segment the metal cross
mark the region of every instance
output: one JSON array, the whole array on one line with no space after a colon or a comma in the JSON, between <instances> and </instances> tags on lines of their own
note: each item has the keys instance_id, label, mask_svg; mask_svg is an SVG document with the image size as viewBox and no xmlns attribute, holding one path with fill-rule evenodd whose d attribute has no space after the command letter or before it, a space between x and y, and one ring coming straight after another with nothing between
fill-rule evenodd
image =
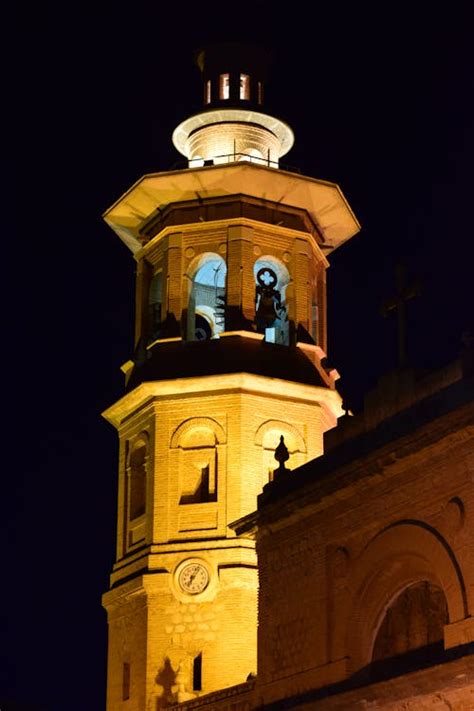
<instances>
[{"instance_id":1,"label":"metal cross","mask_svg":"<svg viewBox=\"0 0 474 711\"><path fill-rule=\"evenodd\" d=\"M420 290L419 282L415 282L409 286L407 285L406 276L407 271L405 266L401 264L397 264L395 268L396 288L396 295L390 299L386 300L381 307L381 314L385 317L393 310L397 310L398 352L398 358L399 366L404 367L407 362L406 335L406 306L407 302L419 294Z\"/></svg>"}]
</instances>

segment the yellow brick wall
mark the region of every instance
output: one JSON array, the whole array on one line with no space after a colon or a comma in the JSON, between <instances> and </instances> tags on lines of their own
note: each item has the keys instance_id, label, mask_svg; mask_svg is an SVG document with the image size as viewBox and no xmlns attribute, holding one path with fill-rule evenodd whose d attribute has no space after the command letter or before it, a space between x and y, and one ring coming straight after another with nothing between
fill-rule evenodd
<instances>
[{"instance_id":1,"label":"yellow brick wall","mask_svg":"<svg viewBox=\"0 0 474 711\"><path fill-rule=\"evenodd\" d=\"M269 470L278 467L272 455L281 433L285 435L290 451L289 468L294 468L322 453L324 431L335 424L337 404L326 405L328 388L313 388L287 383L278 395L270 379L266 387L217 387L210 378L203 378L189 390L177 380L176 389L138 401L132 392L129 406L116 405L120 414L115 418L120 440L117 534L117 559L111 578L112 590L103 597L109 617L108 711L155 711L181 694L192 694L192 659L201 652L203 656L203 693L242 683L256 669L257 591L258 587L254 541L238 538L228 524L256 509L257 496L269 479ZM163 270L163 310L175 317L184 338L188 337L186 319L192 279L203 255L211 253L224 257L227 265L227 301L232 329L232 309L252 322L255 316L254 262L261 256L275 257L289 270L291 281L287 291L291 317L311 332L311 313L314 291L311 281L316 270L323 272L328 264L310 234L253 220L233 219L166 228L137 254L137 341L145 332L148 313L148 288L153 273ZM214 432L218 500L187 504L179 503L194 456L189 440L194 427ZM127 451L144 432L147 438L146 514L130 523L127 500ZM176 576L186 560L198 560L208 569L211 582L201 594L187 596L179 587ZM131 699L122 701L123 662L131 664ZM319 304L320 332L325 333L325 305Z\"/></svg>"},{"instance_id":2,"label":"yellow brick wall","mask_svg":"<svg viewBox=\"0 0 474 711\"><path fill-rule=\"evenodd\" d=\"M119 487L125 488L126 445L147 432L149 447L147 466L147 505L145 519L146 541L130 546L127 532L130 527L124 509L125 492L120 490L118 523L119 537L118 558L112 578L114 589L104 597L104 604L110 611L110 633L109 699L108 711L121 710L119 674L126 659L121 652L126 646L134 681L133 693L146 698L145 709L153 709L160 696L172 698L179 681L185 680L185 693L193 693L190 683L193 656L203 654L203 693L244 682L249 674L256 672L257 589L258 585L254 541L237 537L228 524L256 509L257 496L268 481L268 466L276 468L272 450L282 432L287 438L291 453L289 468L297 466L321 454L323 432L330 424L322 406L327 389L289 384L279 396L270 380L265 393L252 388L253 376L248 376L248 388L227 387L221 382L216 390L211 377L197 380L189 392L183 391L184 381L171 393L153 398L123 414L123 424L118 426L121 444ZM205 427L210 427L216 438L218 501L184 505L179 503L183 471L195 436L198 443ZM208 567L211 581L206 590L196 596L183 593L176 581L178 572L185 561L196 559ZM142 576L140 599L146 602L138 625L135 611L136 590L127 591L129 576ZM115 597L121 600L121 618L129 621L124 626L116 625ZM146 646L146 667L144 671L142 655ZM166 688L168 676L174 681ZM154 574L143 575L144 568Z\"/></svg>"},{"instance_id":3,"label":"yellow brick wall","mask_svg":"<svg viewBox=\"0 0 474 711\"><path fill-rule=\"evenodd\" d=\"M311 505L301 502L298 511L269 536L263 531L258 544L260 590L259 597L259 685L264 691L265 703L296 693L303 688L318 688L345 678L370 662L373 640L384 608L397 592L414 580L428 579L441 587L446 596L449 612L449 624L445 629L445 647L474 641L472 618L474 607L474 491L469 471L474 459L473 435L465 430L447 436L429 447L396 456L382 456L365 469L367 475L359 484L344 488L330 499Z\"/></svg>"}]
</instances>

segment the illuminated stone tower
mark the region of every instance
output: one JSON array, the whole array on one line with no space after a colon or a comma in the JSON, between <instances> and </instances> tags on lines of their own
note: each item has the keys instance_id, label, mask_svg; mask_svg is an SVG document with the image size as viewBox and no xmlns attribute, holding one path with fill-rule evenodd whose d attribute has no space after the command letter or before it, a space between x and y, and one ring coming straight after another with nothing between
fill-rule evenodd
<instances>
[{"instance_id":1,"label":"illuminated stone tower","mask_svg":"<svg viewBox=\"0 0 474 711\"><path fill-rule=\"evenodd\" d=\"M116 561L104 602L109 619L108 710L154 711L174 699L179 701L241 682L256 670L257 566L253 540L237 536L229 524L255 509L257 496L273 474L275 449L282 434L290 454L289 469L321 454L324 431L334 426L342 408L335 387L336 372L324 368L326 341L325 273L328 253L358 231L358 224L338 186L278 168L280 159L293 145L293 133L285 123L262 112L267 54L256 48L225 45L199 52L197 60L203 76L204 110L181 123L173 133L173 143L189 162L183 169L144 176L105 213L105 220L130 249L137 263L135 355L124 367L127 393L103 414L118 430L120 441Z\"/></svg>"}]
</instances>

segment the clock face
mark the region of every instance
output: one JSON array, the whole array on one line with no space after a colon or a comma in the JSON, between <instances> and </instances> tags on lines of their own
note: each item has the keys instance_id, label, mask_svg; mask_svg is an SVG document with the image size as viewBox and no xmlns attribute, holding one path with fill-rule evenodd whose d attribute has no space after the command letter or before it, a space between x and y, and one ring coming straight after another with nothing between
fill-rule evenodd
<instances>
[{"instance_id":1,"label":"clock face","mask_svg":"<svg viewBox=\"0 0 474 711\"><path fill-rule=\"evenodd\" d=\"M202 565L198 563L191 563L186 565L185 565L179 574L179 585L184 592L191 594L197 594L205 590L209 582L209 574L206 568Z\"/></svg>"}]
</instances>

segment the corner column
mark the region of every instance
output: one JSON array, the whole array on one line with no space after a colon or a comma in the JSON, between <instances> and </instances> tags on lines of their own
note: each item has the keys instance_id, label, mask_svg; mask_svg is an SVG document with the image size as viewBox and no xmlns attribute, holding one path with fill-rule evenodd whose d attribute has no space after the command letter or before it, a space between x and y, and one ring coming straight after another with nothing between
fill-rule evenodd
<instances>
[{"instance_id":1,"label":"corner column","mask_svg":"<svg viewBox=\"0 0 474 711\"><path fill-rule=\"evenodd\" d=\"M253 229L246 226L234 225L228 227L227 244L227 314L226 330L238 330L244 328L249 328L254 321L255 313L255 288L253 274Z\"/></svg>"}]
</instances>

